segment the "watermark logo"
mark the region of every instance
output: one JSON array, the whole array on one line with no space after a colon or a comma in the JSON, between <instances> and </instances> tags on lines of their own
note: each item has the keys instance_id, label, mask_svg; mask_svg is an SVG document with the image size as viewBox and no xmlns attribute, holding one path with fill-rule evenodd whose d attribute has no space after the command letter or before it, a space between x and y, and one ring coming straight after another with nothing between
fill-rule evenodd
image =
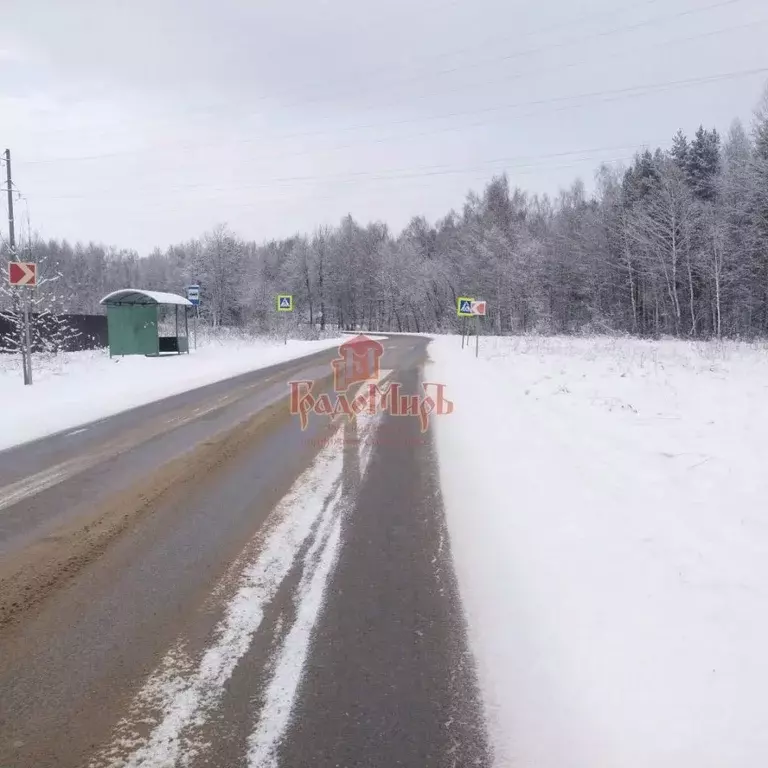
<instances>
[{"instance_id":1,"label":"watermark logo","mask_svg":"<svg viewBox=\"0 0 768 768\"><path fill-rule=\"evenodd\" d=\"M352 384L379 380L381 368L380 362L384 352L384 347L380 342L363 335L359 335L339 346L339 357L333 360L331 364L334 372L334 388L337 393L346 393Z\"/></svg>"},{"instance_id":2,"label":"watermark logo","mask_svg":"<svg viewBox=\"0 0 768 768\"><path fill-rule=\"evenodd\" d=\"M381 364L385 347L379 342L363 335L358 335L340 345L338 349L339 355L332 363L335 398L325 392L318 395L314 393L316 382L311 380L290 381L290 412L300 418L302 431L308 427L310 414L324 415L332 419L345 416L350 420L361 414L387 413L392 416L418 417L422 433L427 432L431 415L447 415L453 412L455 406L445 395L445 385L431 382L422 383L422 394L406 394L401 392L402 382L384 380Z\"/></svg>"}]
</instances>

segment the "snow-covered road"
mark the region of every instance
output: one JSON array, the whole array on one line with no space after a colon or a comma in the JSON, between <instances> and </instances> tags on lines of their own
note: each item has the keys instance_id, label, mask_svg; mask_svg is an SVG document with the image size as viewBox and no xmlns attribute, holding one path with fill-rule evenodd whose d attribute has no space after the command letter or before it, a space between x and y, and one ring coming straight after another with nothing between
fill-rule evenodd
<instances>
[{"instance_id":1,"label":"snow-covered road","mask_svg":"<svg viewBox=\"0 0 768 768\"><path fill-rule=\"evenodd\" d=\"M444 382L456 412L435 421L449 530L498 766L549 768L750 768L768 763L768 712L762 702L768 683L768 422L768 356L764 347L606 339L483 339L479 360L455 338L438 337L431 346L427 380Z\"/></svg>"},{"instance_id":2,"label":"snow-covered road","mask_svg":"<svg viewBox=\"0 0 768 768\"><path fill-rule=\"evenodd\" d=\"M4 405L0 421L0 450L124 411L128 409L241 374L338 346L345 338L333 338L316 341L274 341L223 334L215 337L206 337L198 349L186 355L151 358L136 356L110 358L107 350L95 350L51 356L34 355L34 386L27 388L23 386L20 363L16 356L0 355L0 400Z\"/></svg>"}]
</instances>

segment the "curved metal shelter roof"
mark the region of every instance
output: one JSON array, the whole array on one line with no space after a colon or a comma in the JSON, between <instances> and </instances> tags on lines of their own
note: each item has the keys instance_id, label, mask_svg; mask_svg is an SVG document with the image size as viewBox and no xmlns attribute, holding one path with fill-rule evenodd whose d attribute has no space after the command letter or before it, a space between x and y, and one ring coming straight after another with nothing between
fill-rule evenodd
<instances>
[{"instance_id":1,"label":"curved metal shelter roof","mask_svg":"<svg viewBox=\"0 0 768 768\"><path fill-rule=\"evenodd\" d=\"M194 306L189 300L182 296L170 293L145 290L128 288L112 292L103 298L99 303L103 305L143 305L158 304L167 305Z\"/></svg>"}]
</instances>

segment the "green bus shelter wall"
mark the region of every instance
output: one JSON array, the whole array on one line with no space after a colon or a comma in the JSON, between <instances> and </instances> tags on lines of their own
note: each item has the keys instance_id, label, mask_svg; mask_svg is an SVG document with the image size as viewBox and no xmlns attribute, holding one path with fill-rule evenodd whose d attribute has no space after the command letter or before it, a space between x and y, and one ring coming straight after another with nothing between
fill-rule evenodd
<instances>
[{"instance_id":1,"label":"green bus shelter wall","mask_svg":"<svg viewBox=\"0 0 768 768\"><path fill-rule=\"evenodd\" d=\"M158 305L135 305L108 305L107 309L109 346L111 355L155 355L159 354L158 343Z\"/></svg>"}]
</instances>

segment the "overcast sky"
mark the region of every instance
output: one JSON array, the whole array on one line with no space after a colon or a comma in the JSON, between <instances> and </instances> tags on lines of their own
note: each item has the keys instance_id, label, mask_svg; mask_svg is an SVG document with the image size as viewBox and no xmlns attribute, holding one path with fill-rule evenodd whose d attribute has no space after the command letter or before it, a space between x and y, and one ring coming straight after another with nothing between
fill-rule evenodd
<instances>
[{"instance_id":1,"label":"overcast sky","mask_svg":"<svg viewBox=\"0 0 768 768\"><path fill-rule=\"evenodd\" d=\"M417 213L432 221L461 206L467 192L506 168L512 183L534 192L555 194L579 175L590 188L594 170L602 160L622 161L644 146L668 145L678 127L691 135L700 123L726 132L734 116L748 122L768 76L768 4L763 0L543 0L536 3L513 0L177 0L3 0L0 30L0 149L11 148L15 183L25 197L16 213L45 237L100 241L145 252L196 236L221 221L243 236L260 241L335 223L348 212L363 222L377 218L398 229Z\"/></svg>"}]
</instances>

